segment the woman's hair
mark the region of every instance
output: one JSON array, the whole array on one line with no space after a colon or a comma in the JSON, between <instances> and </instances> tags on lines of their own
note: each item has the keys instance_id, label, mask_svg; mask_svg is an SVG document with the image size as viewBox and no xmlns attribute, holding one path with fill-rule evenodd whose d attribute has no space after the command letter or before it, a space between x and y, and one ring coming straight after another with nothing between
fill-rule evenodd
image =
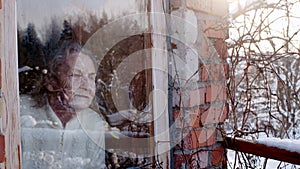
<instances>
[{"instance_id":1,"label":"woman's hair","mask_svg":"<svg viewBox=\"0 0 300 169\"><path fill-rule=\"evenodd\" d=\"M57 70L61 65L66 66L68 65L64 65L65 60L67 56L75 52L78 53L80 52L82 48L80 44L71 40L64 40L59 46L59 48L55 51L53 56L50 56L50 60L48 62L46 66L46 68L41 76L40 80L36 82L36 88L30 93L36 102L36 107L40 107L44 106L47 102L47 96L50 92L47 88L46 86L53 80L57 80L58 76L58 72Z\"/></svg>"},{"instance_id":2,"label":"woman's hair","mask_svg":"<svg viewBox=\"0 0 300 169\"><path fill-rule=\"evenodd\" d=\"M82 46L75 42L71 42L67 41L62 43L60 48L58 49L56 53L50 61L48 65L49 72L48 75L49 78L56 78L58 74L57 73L57 69L64 64L65 61L67 56L73 53L80 53Z\"/></svg>"}]
</instances>

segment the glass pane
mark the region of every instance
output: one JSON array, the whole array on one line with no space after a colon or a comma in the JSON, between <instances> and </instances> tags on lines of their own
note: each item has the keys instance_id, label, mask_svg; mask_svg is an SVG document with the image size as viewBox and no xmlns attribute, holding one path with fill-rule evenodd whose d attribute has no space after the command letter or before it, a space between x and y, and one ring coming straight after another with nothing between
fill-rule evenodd
<instances>
[{"instance_id":1,"label":"glass pane","mask_svg":"<svg viewBox=\"0 0 300 169\"><path fill-rule=\"evenodd\" d=\"M82 0L17 0L18 32L19 79L22 138L22 165L24 169L41 168L110 168L151 167L151 132L152 110L149 96L151 92L151 71L148 67L150 62L147 44L149 35L145 33L148 29L146 10L146 1L134 0L92 0L88 1Z\"/></svg>"}]
</instances>

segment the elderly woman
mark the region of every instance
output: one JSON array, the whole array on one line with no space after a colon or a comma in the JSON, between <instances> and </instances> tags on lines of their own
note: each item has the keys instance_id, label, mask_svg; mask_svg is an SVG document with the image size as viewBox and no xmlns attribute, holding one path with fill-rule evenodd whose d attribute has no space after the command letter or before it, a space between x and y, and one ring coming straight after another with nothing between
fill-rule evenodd
<instances>
[{"instance_id":1,"label":"elderly woman","mask_svg":"<svg viewBox=\"0 0 300 169\"><path fill-rule=\"evenodd\" d=\"M45 76L39 91L39 95L27 96L21 96L21 116L22 138L22 166L26 169L33 169L38 168L45 169L53 168L57 169L62 168L70 169L77 168L91 169L96 168L105 168L104 131L103 119L101 115L89 108L93 100L95 93L95 85L96 69L92 58L82 50L80 45L70 40L63 43L50 64L49 70Z\"/></svg>"}]
</instances>

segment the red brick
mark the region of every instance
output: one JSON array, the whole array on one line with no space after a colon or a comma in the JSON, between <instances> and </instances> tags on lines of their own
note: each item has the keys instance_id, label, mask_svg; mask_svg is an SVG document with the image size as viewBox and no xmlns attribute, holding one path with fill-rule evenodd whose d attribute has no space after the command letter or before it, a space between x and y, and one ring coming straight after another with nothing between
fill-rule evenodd
<instances>
[{"instance_id":1,"label":"red brick","mask_svg":"<svg viewBox=\"0 0 300 169\"><path fill-rule=\"evenodd\" d=\"M213 52L214 48L211 44L208 39L204 38L202 38L200 50L200 55L202 58L206 58L213 57Z\"/></svg>"},{"instance_id":2,"label":"red brick","mask_svg":"<svg viewBox=\"0 0 300 169\"><path fill-rule=\"evenodd\" d=\"M199 126L204 126L208 124L216 124L224 122L228 115L228 105L227 107L225 103L223 106L217 106L219 107L213 106L212 106L206 109L203 109L195 110L195 113L193 114L198 114L198 116L200 116Z\"/></svg>"},{"instance_id":3,"label":"red brick","mask_svg":"<svg viewBox=\"0 0 300 169\"><path fill-rule=\"evenodd\" d=\"M190 113L189 116L190 117L189 120L189 126L195 128L197 128L202 126L201 124L201 120L200 113L196 112L194 113Z\"/></svg>"},{"instance_id":4,"label":"red brick","mask_svg":"<svg viewBox=\"0 0 300 169\"><path fill-rule=\"evenodd\" d=\"M224 16L228 14L228 5L227 0L186 0L186 4L187 8L193 9L193 10L207 13L218 16Z\"/></svg>"},{"instance_id":5,"label":"red brick","mask_svg":"<svg viewBox=\"0 0 300 169\"><path fill-rule=\"evenodd\" d=\"M4 162L5 160L5 136L1 134L0 137L0 163Z\"/></svg>"},{"instance_id":6,"label":"red brick","mask_svg":"<svg viewBox=\"0 0 300 169\"><path fill-rule=\"evenodd\" d=\"M173 121L174 121L178 118L180 114L180 110L173 110Z\"/></svg>"},{"instance_id":7,"label":"red brick","mask_svg":"<svg viewBox=\"0 0 300 169\"><path fill-rule=\"evenodd\" d=\"M213 85L211 86L207 86L206 89L206 96L205 101L208 102L213 102L217 101L226 100L227 96L226 98L226 92L225 85Z\"/></svg>"},{"instance_id":8,"label":"red brick","mask_svg":"<svg viewBox=\"0 0 300 169\"><path fill-rule=\"evenodd\" d=\"M214 28L209 28L211 29L207 29L205 32L206 36L210 38L217 38L224 39L226 37L226 33L222 30L214 30Z\"/></svg>"},{"instance_id":9,"label":"red brick","mask_svg":"<svg viewBox=\"0 0 300 169\"><path fill-rule=\"evenodd\" d=\"M181 7L182 3L181 0L171 0L170 3L171 9L176 9L180 7Z\"/></svg>"},{"instance_id":10,"label":"red brick","mask_svg":"<svg viewBox=\"0 0 300 169\"><path fill-rule=\"evenodd\" d=\"M209 64L211 65L206 65L202 67L201 66L202 71L201 76L201 81L205 82L209 81L213 82L220 81L225 81L226 77L226 72L224 71L228 71L226 69L227 64Z\"/></svg>"},{"instance_id":11,"label":"red brick","mask_svg":"<svg viewBox=\"0 0 300 169\"><path fill-rule=\"evenodd\" d=\"M213 12L212 11L212 0L204 0L198 1L200 0L186 0L186 6L191 9L198 11L209 13Z\"/></svg>"},{"instance_id":12,"label":"red brick","mask_svg":"<svg viewBox=\"0 0 300 169\"><path fill-rule=\"evenodd\" d=\"M183 167L181 166L185 164L185 163L189 163L190 159L190 155L188 154L183 154L185 155L181 154L174 154L174 164L175 162L174 167L175 169L179 169Z\"/></svg>"},{"instance_id":13,"label":"red brick","mask_svg":"<svg viewBox=\"0 0 300 169\"><path fill-rule=\"evenodd\" d=\"M213 145L216 141L216 133L215 128L211 128L207 129L203 129L191 130L189 134L183 139L184 144L184 148L192 150L197 148L209 146Z\"/></svg>"},{"instance_id":14,"label":"red brick","mask_svg":"<svg viewBox=\"0 0 300 169\"><path fill-rule=\"evenodd\" d=\"M174 123L177 129L178 128L182 128L183 126L197 128L202 126L201 121L201 114L197 111L192 111L194 112L187 114L189 115L184 115L186 116L185 118L183 114L180 113L184 113L183 112L179 110L174 110L173 113L173 117ZM185 123L187 124L184 124Z\"/></svg>"},{"instance_id":15,"label":"red brick","mask_svg":"<svg viewBox=\"0 0 300 169\"><path fill-rule=\"evenodd\" d=\"M210 43L212 42L208 39L204 37L202 39L201 37L201 42L200 51L199 56L200 54L200 59L212 59L210 58L218 59L222 59L224 60L227 56L227 50L225 54L225 49L227 49L223 47L221 43L222 40L220 38L220 41L218 40L217 39L215 43ZM214 34L214 37L218 37L222 35ZM211 33L208 31L206 32L209 32L205 34L207 34Z\"/></svg>"},{"instance_id":16,"label":"red brick","mask_svg":"<svg viewBox=\"0 0 300 169\"><path fill-rule=\"evenodd\" d=\"M215 65L210 65L209 70L211 76L211 80L214 81L225 81L226 77L225 72L225 64L213 64Z\"/></svg>"},{"instance_id":17,"label":"red brick","mask_svg":"<svg viewBox=\"0 0 300 169\"><path fill-rule=\"evenodd\" d=\"M173 91L173 102L172 100L173 104L173 107L188 107L190 103L190 101L188 97L185 97L183 100L183 97L179 96L183 94L181 93L179 93L175 91Z\"/></svg>"},{"instance_id":18,"label":"red brick","mask_svg":"<svg viewBox=\"0 0 300 169\"><path fill-rule=\"evenodd\" d=\"M212 10L211 14L219 16L226 16L228 14L229 10L229 4L227 0L212 0Z\"/></svg>"},{"instance_id":19,"label":"red brick","mask_svg":"<svg viewBox=\"0 0 300 169\"><path fill-rule=\"evenodd\" d=\"M182 110L173 110L173 116L174 124L176 128L182 128L184 126L188 126L185 124L186 125L182 125L187 122L186 121L182 113L183 113Z\"/></svg>"},{"instance_id":20,"label":"red brick","mask_svg":"<svg viewBox=\"0 0 300 169\"><path fill-rule=\"evenodd\" d=\"M201 151L197 153L192 155L191 159L191 163L189 164L191 164L190 168L197 169L202 168L206 168L208 165L209 153L206 151Z\"/></svg>"},{"instance_id":21,"label":"red brick","mask_svg":"<svg viewBox=\"0 0 300 169\"><path fill-rule=\"evenodd\" d=\"M189 101L189 105L187 106L191 107L200 105L205 103L205 93L206 88L199 88L195 90L191 90L190 92Z\"/></svg>"},{"instance_id":22,"label":"red brick","mask_svg":"<svg viewBox=\"0 0 300 169\"><path fill-rule=\"evenodd\" d=\"M219 55L222 59L226 59L228 55L227 45L226 44L224 40L225 39L217 39L214 44L216 50Z\"/></svg>"},{"instance_id":23,"label":"red brick","mask_svg":"<svg viewBox=\"0 0 300 169\"><path fill-rule=\"evenodd\" d=\"M225 24L226 23L223 23L219 21L205 20L205 33L207 37L221 39L225 39L227 36L227 28ZM225 26L226 28L226 29L224 28Z\"/></svg>"},{"instance_id":24,"label":"red brick","mask_svg":"<svg viewBox=\"0 0 300 169\"><path fill-rule=\"evenodd\" d=\"M223 163L225 166L226 162L226 150L222 147L218 147L213 149L211 155L212 153L212 164L213 166L218 164Z\"/></svg>"},{"instance_id":25,"label":"red brick","mask_svg":"<svg viewBox=\"0 0 300 169\"><path fill-rule=\"evenodd\" d=\"M224 74L226 79L228 79L229 75L229 64L225 63L227 64L224 64Z\"/></svg>"},{"instance_id":26,"label":"red brick","mask_svg":"<svg viewBox=\"0 0 300 169\"><path fill-rule=\"evenodd\" d=\"M199 69L200 69L201 74L200 75L200 81L205 82L207 82L209 78L209 73L206 65L201 65Z\"/></svg>"}]
</instances>

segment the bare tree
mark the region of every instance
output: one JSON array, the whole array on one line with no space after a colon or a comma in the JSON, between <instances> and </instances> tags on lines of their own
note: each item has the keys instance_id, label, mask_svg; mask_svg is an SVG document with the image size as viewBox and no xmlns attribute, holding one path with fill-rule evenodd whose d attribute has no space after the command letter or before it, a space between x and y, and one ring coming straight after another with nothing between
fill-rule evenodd
<instances>
[{"instance_id":1,"label":"bare tree","mask_svg":"<svg viewBox=\"0 0 300 169\"><path fill-rule=\"evenodd\" d=\"M300 137L298 130L300 113L299 101L300 93L300 79L299 68L300 64L299 47L300 45L299 40L299 17L298 13L300 2L295 0L257 1L251 1L248 5L243 3L238 0L236 4L235 12L231 14L230 20L230 37L227 41L229 52L228 63L230 67L229 78L227 83L230 109L230 116L227 125L227 132L237 137L251 138L256 139L260 137L273 137L299 139ZM233 165L234 169L238 165L243 168L255 168L259 164L253 156L242 154L236 154L236 160ZM260 165L265 167L265 163Z\"/></svg>"}]
</instances>

